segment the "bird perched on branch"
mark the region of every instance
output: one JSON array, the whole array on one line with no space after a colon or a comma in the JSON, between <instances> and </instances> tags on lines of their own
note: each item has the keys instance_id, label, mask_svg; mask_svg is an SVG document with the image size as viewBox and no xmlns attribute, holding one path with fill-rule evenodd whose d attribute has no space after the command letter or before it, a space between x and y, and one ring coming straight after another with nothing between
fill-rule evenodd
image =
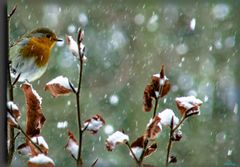
<instances>
[{"instance_id":1,"label":"bird perched on branch","mask_svg":"<svg viewBox=\"0 0 240 167\"><path fill-rule=\"evenodd\" d=\"M9 56L10 64L10 68L11 76L14 78L18 78L16 79L20 82L28 81L31 82L36 80L42 76L45 72L47 68L52 47L53 48L55 44L55 43L62 40L58 38L54 32L48 28L38 28L25 35L15 44L10 48L10 58Z\"/></svg>"}]
</instances>

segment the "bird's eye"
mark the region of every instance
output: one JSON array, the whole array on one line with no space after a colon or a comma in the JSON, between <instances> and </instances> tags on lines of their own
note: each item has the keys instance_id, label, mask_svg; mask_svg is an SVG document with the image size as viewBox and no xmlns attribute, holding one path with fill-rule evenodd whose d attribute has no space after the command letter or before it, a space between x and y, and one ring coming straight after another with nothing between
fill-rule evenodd
<instances>
[{"instance_id":1,"label":"bird's eye","mask_svg":"<svg viewBox=\"0 0 240 167\"><path fill-rule=\"evenodd\" d=\"M47 34L46 37L49 38L52 36L49 34Z\"/></svg>"}]
</instances>

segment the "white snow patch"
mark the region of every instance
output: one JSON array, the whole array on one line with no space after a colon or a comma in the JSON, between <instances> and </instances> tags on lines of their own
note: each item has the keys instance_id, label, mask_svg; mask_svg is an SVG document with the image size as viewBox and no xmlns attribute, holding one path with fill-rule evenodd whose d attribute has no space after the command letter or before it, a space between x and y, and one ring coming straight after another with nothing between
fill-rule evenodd
<instances>
[{"instance_id":1,"label":"white snow patch","mask_svg":"<svg viewBox=\"0 0 240 167\"><path fill-rule=\"evenodd\" d=\"M68 89L72 89L71 88L69 84L69 81L67 77L59 76L55 78L48 82L46 85L58 84Z\"/></svg>"},{"instance_id":2,"label":"white snow patch","mask_svg":"<svg viewBox=\"0 0 240 167\"><path fill-rule=\"evenodd\" d=\"M129 141L129 136L119 131L116 131L116 132L109 136L106 141L107 141L107 146L109 146L111 150L115 148L116 145L120 143L124 143Z\"/></svg>"},{"instance_id":3,"label":"white snow patch","mask_svg":"<svg viewBox=\"0 0 240 167\"><path fill-rule=\"evenodd\" d=\"M209 98L208 97L206 94L204 97L204 102L207 102Z\"/></svg>"},{"instance_id":4,"label":"white snow patch","mask_svg":"<svg viewBox=\"0 0 240 167\"><path fill-rule=\"evenodd\" d=\"M113 133L114 129L112 125L106 125L104 129L105 134L107 134L108 135Z\"/></svg>"},{"instance_id":5,"label":"white snow patch","mask_svg":"<svg viewBox=\"0 0 240 167\"><path fill-rule=\"evenodd\" d=\"M227 153L228 156L231 156L232 154L232 150L230 148Z\"/></svg>"},{"instance_id":6,"label":"white snow patch","mask_svg":"<svg viewBox=\"0 0 240 167\"><path fill-rule=\"evenodd\" d=\"M79 147L75 141L70 138L67 145L66 149L73 155L76 160L78 156L78 153Z\"/></svg>"},{"instance_id":7,"label":"white snow patch","mask_svg":"<svg viewBox=\"0 0 240 167\"><path fill-rule=\"evenodd\" d=\"M190 28L191 30L195 30L196 23L196 19L194 17L190 22Z\"/></svg>"},{"instance_id":8,"label":"white snow patch","mask_svg":"<svg viewBox=\"0 0 240 167\"><path fill-rule=\"evenodd\" d=\"M230 9L228 5L223 3L218 3L220 4L217 4L213 7L212 12L215 19L220 20L224 20L228 15L230 11Z\"/></svg>"},{"instance_id":9,"label":"white snow patch","mask_svg":"<svg viewBox=\"0 0 240 167\"><path fill-rule=\"evenodd\" d=\"M45 155L43 154L38 154L38 155L33 157L29 159L29 163L30 162L37 164L43 164L50 163L54 164L53 160Z\"/></svg>"},{"instance_id":10,"label":"white snow patch","mask_svg":"<svg viewBox=\"0 0 240 167\"><path fill-rule=\"evenodd\" d=\"M222 47L222 39L217 39L214 43L215 48L217 49L221 49Z\"/></svg>"},{"instance_id":11,"label":"white snow patch","mask_svg":"<svg viewBox=\"0 0 240 167\"><path fill-rule=\"evenodd\" d=\"M31 150L30 146L26 145L28 146L26 146L22 148L17 150L19 154L24 155L29 155L27 156L31 155L32 150Z\"/></svg>"},{"instance_id":12,"label":"white snow patch","mask_svg":"<svg viewBox=\"0 0 240 167\"><path fill-rule=\"evenodd\" d=\"M150 18L147 25L147 30L151 32L153 32L157 30L158 26L158 22L157 22L159 18L159 16L155 14L153 14Z\"/></svg>"},{"instance_id":13,"label":"white snow patch","mask_svg":"<svg viewBox=\"0 0 240 167\"><path fill-rule=\"evenodd\" d=\"M78 18L80 23L82 24L80 25L86 26L88 23L88 18L86 14L84 13L80 13Z\"/></svg>"},{"instance_id":14,"label":"white snow patch","mask_svg":"<svg viewBox=\"0 0 240 167\"><path fill-rule=\"evenodd\" d=\"M170 109L166 109L162 111L162 112L158 114L158 117L162 118L161 119L160 121L162 125L166 126L170 126L171 125L171 121L173 117L173 127L175 127L179 122L179 121L178 117L176 117L174 112L172 112L174 111Z\"/></svg>"},{"instance_id":15,"label":"white snow patch","mask_svg":"<svg viewBox=\"0 0 240 167\"><path fill-rule=\"evenodd\" d=\"M34 136L36 137L32 137L31 140L35 143L39 145L41 145L45 147L43 148L49 149L48 145L42 136Z\"/></svg>"},{"instance_id":16,"label":"white snow patch","mask_svg":"<svg viewBox=\"0 0 240 167\"><path fill-rule=\"evenodd\" d=\"M109 99L110 104L115 105L117 105L119 102L119 97L115 94L114 94L110 96Z\"/></svg>"},{"instance_id":17,"label":"white snow patch","mask_svg":"<svg viewBox=\"0 0 240 167\"><path fill-rule=\"evenodd\" d=\"M188 52L188 48L187 44L183 43L181 44L180 44L176 46L176 50L177 54L182 55L186 54Z\"/></svg>"},{"instance_id":18,"label":"white snow patch","mask_svg":"<svg viewBox=\"0 0 240 167\"><path fill-rule=\"evenodd\" d=\"M12 101L8 101L7 104L8 109L11 110L19 110L16 104Z\"/></svg>"},{"instance_id":19,"label":"white snow patch","mask_svg":"<svg viewBox=\"0 0 240 167\"><path fill-rule=\"evenodd\" d=\"M234 47L236 42L235 41L235 36L230 36L226 38L225 41L225 45L227 48L231 48Z\"/></svg>"},{"instance_id":20,"label":"white snow patch","mask_svg":"<svg viewBox=\"0 0 240 167\"><path fill-rule=\"evenodd\" d=\"M145 19L144 15L140 13L136 15L134 19L135 23L138 25L142 25L144 23Z\"/></svg>"},{"instance_id":21,"label":"white snow patch","mask_svg":"<svg viewBox=\"0 0 240 167\"><path fill-rule=\"evenodd\" d=\"M72 37L73 36L68 36L68 35L66 36L67 40L67 45L69 49L75 57L79 58L78 44L77 43ZM80 49L81 53L83 53L85 48L85 45L81 43L80 45ZM86 57L83 59L87 59Z\"/></svg>"},{"instance_id":22,"label":"white snow patch","mask_svg":"<svg viewBox=\"0 0 240 167\"><path fill-rule=\"evenodd\" d=\"M66 121L62 121L64 122L58 122L57 124L57 128L62 129L67 127L68 126L68 122Z\"/></svg>"},{"instance_id":23,"label":"white snow patch","mask_svg":"<svg viewBox=\"0 0 240 167\"><path fill-rule=\"evenodd\" d=\"M197 105L201 105L203 102L199 99L198 99L194 96L189 96L185 97L177 97L175 100L181 104L181 106L182 106L188 110L189 109Z\"/></svg>"},{"instance_id":24,"label":"white snow patch","mask_svg":"<svg viewBox=\"0 0 240 167\"><path fill-rule=\"evenodd\" d=\"M136 158L139 159L143 151L143 148L139 147L134 147L132 148L131 148L133 152L134 153ZM132 158L133 156L131 152L130 151L129 153Z\"/></svg>"},{"instance_id":25,"label":"white snow patch","mask_svg":"<svg viewBox=\"0 0 240 167\"><path fill-rule=\"evenodd\" d=\"M102 127L104 123L99 119L100 120L96 120L92 118L91 120L90 118L90 122L85 122L84 125L84 129L87 125L87 130L93 131L97 131Z\"/></svg>"},{"instance_id":26,"label":"white snow patch","mask_svg":"<svg viewBox=\"0 0 240 167\"><path fill-rule=\"evenodd\" d=\"M238 104L236 102L234 106L233 112L236 114L238 113Z\"/></svg>"},{"instance_id":27,"label":"white snow patch","mask_svg":"<svg viewBox=\"0 0 240 167\"><path fill-rule=\"evenodd\" d=\"M70 33L71 34L76 32L76 26L72 24L68 26L67 29L68 33Z\"/></svg>"}]
</instances>

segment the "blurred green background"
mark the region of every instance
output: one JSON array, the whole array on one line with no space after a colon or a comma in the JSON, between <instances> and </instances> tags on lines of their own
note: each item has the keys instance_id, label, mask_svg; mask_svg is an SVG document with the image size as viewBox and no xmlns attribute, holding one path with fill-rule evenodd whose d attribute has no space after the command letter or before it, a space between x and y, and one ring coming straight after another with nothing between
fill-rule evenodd
<instances>
[{"instance_id":1,"label":"blurred green background","mask_svg":"<svg viewBox=\"0 0 240 167\"><path fill-rule=\"evenodd\" d=\"M96 1L92 0L72 1L57 0L51 1L8 0L8 11L16 4L18 8L11 21L10 41L14 41L24 34L37 27L47 26L55 31L59 37L65 39L65 34L72 35L76 40L77 30L80 25L85 31L86 54L89 60L84 67L81 104L83 121L96 114L101 114L107 123L96 135L84 134L83 143L83 159L85 166L90 166L95 159L99 159L97 166L115 167L134 166L134 161L129 155L127 147L122 145L117 147L114 151L108 152L105 147L105 141L109 134L114 131L124 129L129 136L131 141L142 135L153 113L146 113L142 111L143 92L145 87L149 82L152 74L159 72L161 64L165 64L166 74L172 85L170 93L160 102L158 112L169 107L179 116L174 99L180 96L194 95L204 102L201 108L201 115L189 119L182 128L183 134L182 140L174 145L172 153L178 157L177 167L191 166L240 166L240 140L239 127L240 123L238 109L240 93L240 84L239 67L240 63L239 44L240 22L239 18L240 1L179 1ZM64 148L67 141L67 128L72 130L77 138L76 104L74 95L53 99L49 92L44 91L45 83L57 76L62 75L67 77L77 86L78 64L71 54L64 42L56 45L53 50L47 72L37 81L33 82L33 86L43 99L42 109L47 119L41 132L49 146L49 155L54 161L57 167L75 166L75 162ZM157 139L158 145L158 151L151 156L145 159L145 163L163 167L165 160L168 135L169 128L165 128ZM21 123L25 127L25 109L24 96L18 85L15 90L16 103L20 106L22 114ZM15 154L13 165L17 167L26 166L28 158ZM58 128L57 124L61 122L67 124L66 128ZM19 136L16 145L21 144L24 140L23 136Z\"/></svg>"}]
</instances>

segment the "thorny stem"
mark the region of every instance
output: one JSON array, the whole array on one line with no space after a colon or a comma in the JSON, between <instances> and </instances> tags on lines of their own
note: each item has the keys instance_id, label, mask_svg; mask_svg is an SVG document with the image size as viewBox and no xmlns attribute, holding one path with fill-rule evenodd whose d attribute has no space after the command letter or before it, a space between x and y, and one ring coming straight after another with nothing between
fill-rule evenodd
<instances>
[{"instance_id":1,"label":"thorny stem","mask_svg":"<svg viewBox=\"0 0 240 167\"><path fill-rule=\"evenodd\" d=\"M79 77L79 79L77 91L75 94L76 94L77 108L77 117L78 123L79 139L79 148L77 160L77 167L81 167L83 166L82 161L81 155L82 149L82 136L84 131L82 131L81 120L81 112L80 108L81 88L82 79L83 71L83 63L82 56L83 58L83 53L81 53L81 50L80 45L82 41L82 39L80 40L78 39L78 47L79 55L80 65L79 74L80 72ZM82 30L80 29L78 34L78 38L82 35Z\"/></svg>"},{"instance_id":2,"label":"thorny stem","mask_svg":"<svg viewBox=\"0 0 240 167\"><path fill-rule=\"evenodd\" d=\"M14 128L9 125L8 126L8 138L9 142L8 159L8 163L9 167L12 161L13 156L15 148L15 141ZM8 80L8 85L9 85L8 87L9 100L12 101L14 100L14 96L13 91L14 85L12 83L10 73L10 64L8 63L7 62L8 66L7 64L8 68L7 70ZM17 6L15 5L11 11L9 15L8 13L8 37L9 39L10 26L10 22L11 18L15 12ZM9 58L10 56L8 52L8 54L8 60L9 62Z\"/></svg>"},{"instance_id":3,"label":"thorny stem","mask_svg":"<svg viewBox=\"0 0 240 167\"><path fill-rule=\"evenodd\" d=\"M137 164L139 164L139 161L136 157L136 156L132 150L131 146L130 146L129 142L126 142L126 144L128 147L128 148L133 156Z\"/></svg>"}]
</instances>

